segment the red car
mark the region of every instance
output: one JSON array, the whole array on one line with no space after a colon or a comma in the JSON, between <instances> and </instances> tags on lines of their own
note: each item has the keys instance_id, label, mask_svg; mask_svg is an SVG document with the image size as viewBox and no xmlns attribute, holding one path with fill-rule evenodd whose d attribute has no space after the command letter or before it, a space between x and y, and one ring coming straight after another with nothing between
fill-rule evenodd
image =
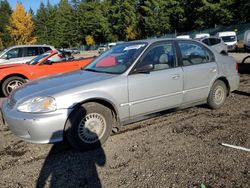
<instances>
[{"instance_id":1,"label":"red car","mask_svg":"<svg viewBox=\"0 0 250 188\"><path fill-rule=\"evenodd\" d=\"M7 96L16 88L24 84L28 80L32 80L44 76L48 75L73 71L85 66L91 62L93 58L74 60L76 59L70 60L66 60L61 53L56 50L52 50L43 54L24 64L18 64L0 65L0 84L3 95Z\"/></svg>"}]
</instances>

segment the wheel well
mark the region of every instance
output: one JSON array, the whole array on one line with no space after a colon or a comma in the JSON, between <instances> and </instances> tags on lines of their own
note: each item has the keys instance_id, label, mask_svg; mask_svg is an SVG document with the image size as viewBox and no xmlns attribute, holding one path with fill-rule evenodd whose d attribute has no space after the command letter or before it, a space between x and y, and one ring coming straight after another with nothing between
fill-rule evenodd
<instances>
[{"instance_id":1,"label":"wheel well","mask_svg":"<svg viewBox=\"0 0 250 188\"><path fill-rule=\"evenodd\" d=\"M11 77L12 77L16 76L24 79L28 79L28 78L21 74L10 74L12 75L8 75L1 80L1 84L2 83L7 79Z\"/></svg>"},{"instance_id":2,"label":"wheel well","mask_svg":"<svg viewBox=\"0 0 250 188\"><path fill-rule=\"evenodd\" d=\"M226 86L227 90L227 97L229 95L230 91L230 86L228 81L225 77L221 77L216 80L220 80L224 82Z\"/></svg>"},{"instance_id":3,"label":"wheel well","mask_svg":"<svg viewBox=\"0 0 250 188\"><path fill-rule=\"evenodd\" d=\"M79 106L85 103L92 102L98 103L110 109L112 113L113 119L113 126L112 124L113 128L121 129L120 128L120 124L118 113L113 104L110 104L112 103L103 99L89 99L91 100L87 100L77 104L77 105L74 106L74 110Z\"/></svg>"},{"instance_id":4,"label":"wheel well","mask_svg":"<svg viewBox=\"0 0 250 188\"><path fill-rule=\"evenodd\" d=\"M227 55L228 54L224 51L219 52L223 55Z\"/></svg>"},{"instance_id":5,"label":"wheel well","mask_svg":"<svg viewBox=\"0 0 250 188\"><path fill-rule=\"evenodd\" d=\"M24 79L29 79L23 75L19 74L10 74L12 75L8 75L2 79L0 83L0 87L2 88L2 85L5 80L11 77L12 77L16 76Z\"/></svg>"}]
</instances>

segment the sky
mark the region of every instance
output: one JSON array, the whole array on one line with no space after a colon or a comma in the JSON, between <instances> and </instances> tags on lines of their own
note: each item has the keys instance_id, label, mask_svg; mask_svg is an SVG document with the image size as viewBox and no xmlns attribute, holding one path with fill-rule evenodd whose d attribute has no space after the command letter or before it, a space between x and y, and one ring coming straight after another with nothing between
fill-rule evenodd
<instances>
[{"instance_id":1,"label":"sky","mask_svg":"<svg viewBox=\"0 0 250 188\"><path fill-rule=\"evenodd\" d=\"M36 11L39 7L41 2L42 2L46 5L48 0L8 0L9 3L13 10L15 8L17 1L22 3L22 4L25 8L26 12L27 10L28 12L31 7L32 9L36 14ZM49 1L52 5L57 4L59 4L57 3L61 0L49 0Z\"/></svg>"}]
</instances>

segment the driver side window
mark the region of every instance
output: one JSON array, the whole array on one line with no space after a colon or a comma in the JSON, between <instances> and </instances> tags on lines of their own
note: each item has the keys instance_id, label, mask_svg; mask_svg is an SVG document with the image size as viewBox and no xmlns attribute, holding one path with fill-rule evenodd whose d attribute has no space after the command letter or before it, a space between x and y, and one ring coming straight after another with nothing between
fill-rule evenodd
<instances>
[{"instance_id":1,"label":"driver side window","mask_svg":"<svg viewBox=\"0 0 250 188\"><path fill-rule=\"evenodd\" d=\"M9 59L22 57L23 55L23 48L16 48L12 49L6 53L6 54Z\"/></svg>"},{"instance_id":2,"label":"driver side window","mask_svg":"<svg viewBox=\"0 0 250 188\"><path fill-rule=\"evenodd\" d=\"M176 60L174 50L173 44L169 42L165 42L157 45L153 47L143 56L141 61L140 61L136 67L136 68L140 68L144 66L151 65L153 66L153 71L167 69L175 67Z\"/></svg>"}]
</instances>

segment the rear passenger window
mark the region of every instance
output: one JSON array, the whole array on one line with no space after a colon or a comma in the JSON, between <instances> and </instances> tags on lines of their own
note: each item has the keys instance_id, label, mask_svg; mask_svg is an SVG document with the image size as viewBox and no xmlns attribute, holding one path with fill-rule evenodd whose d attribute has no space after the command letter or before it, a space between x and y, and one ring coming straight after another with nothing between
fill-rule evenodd
<instances>
[{"instance_id":1,"label":"rear passenger window","mask_svg":"<svg viewBox=\"0 0 250 188\"><path fill-rule=\"evenodd\" d=\"M27 56L35 56L39 55L39 47L28 47L27 50Z\"/></svg>"},{"instance_id":2,"label":"rear passenger window","mask_svg":"<svg viewBox=\"0 0 250 188\"><path fill-rule=\"evenodd\" d=\"M217 43L220 43L220 40L216 38L210 38L211 47L213 45L219 44Z\"/></svg>"},{"instance_id":3,"label":"rear passenger window","mask_svg":"<svg viewBox=\"0 0 250 188\"><path fill-rule=\"evenodd\" d=\"M211 62L213 61L213 56L211 52L199 45L194 43L186 42L179 42L179 45L181 53L183 66L186 66L199 64Z\"/></svg>"},{"instance_id":4,"label":"rear passenger window","mask_svg":"<svg viewBox=\"0 0 250 188\"><path fill-rule=\"evenodd\" d=\"M206 40L205 38L202 42L208 45L210 45L208 37Z\"/></svg>"}]
</instances>

